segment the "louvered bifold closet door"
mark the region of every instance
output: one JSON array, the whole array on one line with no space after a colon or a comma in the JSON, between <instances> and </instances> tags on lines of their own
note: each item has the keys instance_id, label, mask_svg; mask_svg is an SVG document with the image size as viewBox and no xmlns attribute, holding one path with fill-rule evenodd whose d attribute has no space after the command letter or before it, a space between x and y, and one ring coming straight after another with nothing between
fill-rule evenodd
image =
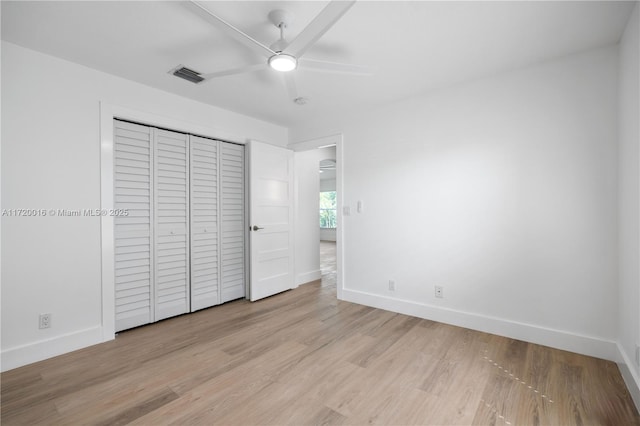
<instances>
[{"instance_id":1,"label":"louvered bifold closet door","mask_svg":"<svg viewBox=\"0 0 640 426\"><path fill-rule=\"evenodd\" d=\"M245 232L246 222L245 218L244 165L244 146L220 142L220 225L221 243L220 247L221 253L221 292L222 302L244 297L245 293Z\"/></svg>"},{"instance_id":2,"label":"louvered bifold closet door","mask_svg":"<svg viewBox=\"0 0 640 426\"><path fill-rule=\"evenodd\" d=\"M191 312L215 305L220 303L219 268L218 210L219 206L218 197L218 158L219 142L214 140L190 135L191 167L190 165L191 182Z\"/></svg>"},{"instance_id":3,"label":"louvered bifold closet door","mask_svg":"<svg viewBox=\"0 0 640 426\"><path fill-rule=\"evenodd\" d=\"M152 255L153 245L152 222L152 129L148 127L114 120L114 208L128 211L128 216L118 216L114 217L115 273L115 326L118 331L153 322L153 280Z\"/></svg>"},{"instance_id":4,"label":"louvered bifold closet door","mask_svg":"<svg viewBox=\"0 0 640 426\"><path fill-rule=\"evenodd\" d=\"M155 159L154 163L155 193L155 321L191 311L190 310L189 281L189 146L188 135L159 129L155 129Z\"/></svg>"}]
</instances>

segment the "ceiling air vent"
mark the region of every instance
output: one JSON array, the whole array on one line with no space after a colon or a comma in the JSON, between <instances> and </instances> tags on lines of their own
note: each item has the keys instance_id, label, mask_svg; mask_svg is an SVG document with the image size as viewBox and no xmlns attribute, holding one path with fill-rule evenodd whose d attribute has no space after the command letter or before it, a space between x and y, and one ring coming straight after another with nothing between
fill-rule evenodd
<instances>
[{"instance_id":1,"label":"ceiling air vent","mask_svg":"<svg viewBox=\"0 0 640 426\"><path fill-rule=\"evenodd\" d=\"M200 73L185 67L181 65L170 71L170 73L177 77L184 79L193 83L199 83L205 79L199 75Z\"/></svg>"}]
</instances>

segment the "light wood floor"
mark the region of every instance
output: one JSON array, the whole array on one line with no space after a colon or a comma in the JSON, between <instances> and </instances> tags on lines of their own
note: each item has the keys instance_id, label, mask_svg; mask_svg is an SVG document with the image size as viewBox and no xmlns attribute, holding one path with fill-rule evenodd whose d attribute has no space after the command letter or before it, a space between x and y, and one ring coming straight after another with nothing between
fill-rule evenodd
<instances>
[{"instance_id":1,"label":"light wood floor","mask_svg":"<svg viewBox=\"0 0 640 426\"><path fill-rule=\"evenodd\" d=\"M355 424L600 425L640 425L639 417L614 363L336 300L335 295L335 271L329 260L323 262L323 280L255 303L239 301L121 333L115 340L2 374L2 424L97 424L108 425L213 424L236 425L263 424ZM331 246L323 246L323 251L330 252Z\"/></svg>"},{"instance_id":2,"label":"light wood floor","mask_svg":"<svg viewBox=\"0 0 640 426\"><path fill-rule=\"evenodd\" d=\"M320 241L320 267L322 276L321 280L321 284L323 287L332 286L335 291L336 279L336 243L328 241Z\"/></svg>"}]
</instances>

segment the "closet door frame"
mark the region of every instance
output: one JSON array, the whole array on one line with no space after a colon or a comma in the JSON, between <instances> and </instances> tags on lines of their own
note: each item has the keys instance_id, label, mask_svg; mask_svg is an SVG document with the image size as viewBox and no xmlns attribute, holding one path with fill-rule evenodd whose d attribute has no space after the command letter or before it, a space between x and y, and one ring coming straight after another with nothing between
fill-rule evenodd
<instances>
[{"instance_id":1,"label":"closet door frame","mask_svg":"<svg viewBox=\"0 0 640 426\"><path fill-rule=\"evenodd\" d=\"M170 129L174 131L200 135L208 138L222 140L246 146L247 139L239 135L210 127L167 117L160 112L156 113L141 111L124 106L116 105L101 101L100 106L100 177L101 181L100 208L108 214L101 215L100 223L101 229L101 254L102 276L101 284L102 304L101 321L102 341L114 340L116 334L115 329L115 224L114 217L108 213L114 210L114 118L155 127ZM245 255L247 266L250 260L246 245ZM248 230L247 213L245 208L245 223ZM246 179L247 170L245 170L245 183ZM96 343L92 341L86 344Z\"/></svg>"}]
</instances>

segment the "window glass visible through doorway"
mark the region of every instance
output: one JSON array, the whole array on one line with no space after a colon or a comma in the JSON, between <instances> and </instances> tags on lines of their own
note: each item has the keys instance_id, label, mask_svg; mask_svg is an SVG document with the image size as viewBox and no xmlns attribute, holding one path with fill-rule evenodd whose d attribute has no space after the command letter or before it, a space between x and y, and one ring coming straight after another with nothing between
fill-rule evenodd
<instances>
[{"instance_id":1,"label":"window glass visible through doorway","mask_svg":"<svg viewBox=\"0 0 640 426\"><path fill-rule=\"evenodd\" d=\"M330 228L328 229L336 228L337 203L336 200L336 191L329 191L327 192L320 192L319 214L320 220L320 228Z\"/></svg>"}]
</instances>

